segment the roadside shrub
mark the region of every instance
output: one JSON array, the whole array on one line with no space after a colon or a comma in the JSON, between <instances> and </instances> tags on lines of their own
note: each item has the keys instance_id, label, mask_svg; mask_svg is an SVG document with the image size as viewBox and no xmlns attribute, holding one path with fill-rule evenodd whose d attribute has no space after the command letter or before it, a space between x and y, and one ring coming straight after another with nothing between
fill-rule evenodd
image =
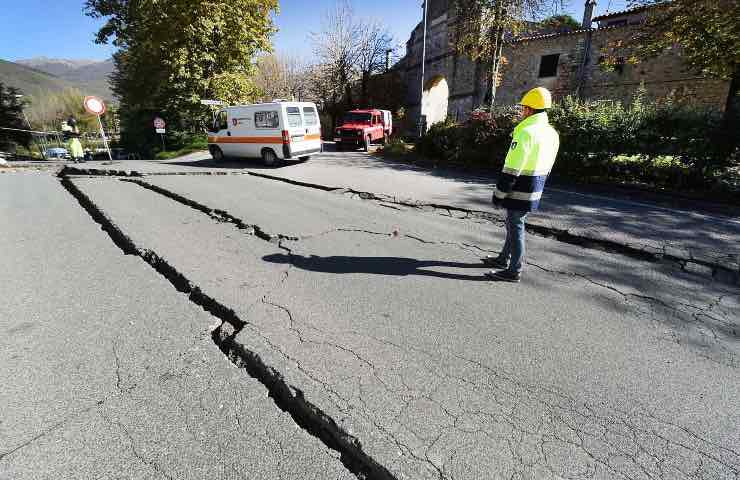
<instances>
[{"instance_id":1,"label":"roadside shrub","mask_svg":"<svg viewBox=\"0 0 740 480\"><path fill-rule=\"evenodd\" d=\"M645 92L641 89L628 107L612 100L582 101L569 96L553 107L549 114L550 121L560 134L561 146L553 175L578 181L599 180L641 183L677 189L707 189L719 182L719 177L731 163L731 158L723 149L720 112L678 106L669 100L661 103L646 103ZM518 120L515 108L500 108L490 112L484 109L473 112L469 120L462 123L446 122L433 125L425 136L418 141L417 148L421 154L446 162L497 168L502 167L511 139L511 134Z\"/></svg>"},{"instance_id":2,"label":"roadside shrub","mask_svg":"<svg viewBox=\"0 0 740 480\"><path fill-rule=\"evenodd\" d=\"M417 150L422 154L451 163L467 165L475 165L493 167L502 166L505 155L510 145L511 133L516 122L516 111L512 108L496 110L493 114L483 109L474 111L468 120L462 123L457 123L450 120L432 125L425 136L420 139L417 144Z\"/></svg>"},{"instance_id":3,"label":"roadside shrub","mask_svg":"<svg viewBox=\"0 0 740 480\"><path fill-rule=\"evenodd\" d=\"M171 159L194 152L208 149L208 144L207 135L203 134L194 134L186 132L173 132L167 139L167 151L161 151L161 146L156 150L155 158L162 160Z\"/></svg>"},{"instance_id":4,"label":"roadside shrub","mask_svg":"<svg viewBox=\"0 0 740 480\"><path fill-rule=\"evenodd\" d=\"M381 155L396 156L402 156L408 153L410 145L400 137L392 137L389 142L384 145L380 151Z\"/></svg>"}]
</instances>

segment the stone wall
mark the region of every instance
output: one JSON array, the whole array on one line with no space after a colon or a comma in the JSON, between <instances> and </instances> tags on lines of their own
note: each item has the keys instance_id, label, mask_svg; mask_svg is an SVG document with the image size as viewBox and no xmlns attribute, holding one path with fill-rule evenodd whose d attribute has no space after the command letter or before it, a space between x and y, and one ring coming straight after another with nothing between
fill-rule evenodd
<instances>
[{"instance_id":1,"label":"stone wall","mask_svg":"<svg viewBox=\"0 0 740 480\"><path fill-rule=\"evenodd\" d=\"M432 0L428 17L425 72L425 90L440 77L445 79L449 88L448 118L463 120L479 104L485 91L485 70L466 56L457 56L453 46L455 19L448 7L448 0ZM416 27L407 43L407 54L403 64L407 88L407 108L408 116L414 124L419 114L419 103L422 95L421 76L421 65L423 29L421 24Z\"/></svg>"},{"instance_id":2,"label":"stone wall","mask_svg":"<svg viewBox=\"0 0 740 480\"><path fill-rule=\"evenodd\" d=\"M580 87L583 99L609 99L629 103L640 86L644 85L648 99L659 102L671 97L677 102L703 107L723 108L729 89L729 82L702 77L688 67L681 59L679 49L675 48L654 59L644 61L636 65L624 64L612 71L605 70L600 63L606 48L618 40L629 41L632 31L630 27L614 27L605 29L544 36L518 42L505 49L506 65L503 70L503 80L497 95L497 104L515 104L524 92L536 86L543 86L551 90L555 100L578 93ZM538 78L541 56L560 53L556 77ZM590 42L589 57L584 65L584 51Z\"/></svg>"},{"instance_id":3,"label":"stone wall","mask_svg":"<svg viewBox=\"0 0 740 480\"><path fill-rule=\"evenodd\" d=\"M729 89L729 82L703 77L690 70L682 60L678 49L669 50L659 57L634 65L624 64L615 71L605 71L599 63L606 47L617 40L629 41L635 29L632 21L629 25L536 36L508 45L504 50L505 61L501 71L501 82L497 91L496 103L502 105L515 104L526 91L536 86L544 86L551 90L556 101L568 95L580 95L586 99L611 99L629 103L642 84L646 88L647 98L658 102L671 98L679 103L723 109ZM457 55L454 49L455 20L450 0L429 0L425 81L425 88L439 77L444 77L449 87L448 118L463 120L473 110L484 103L488 89L488 66L471 61L468 57ZM413 125L419 117L421 93L421 67L423 28L420 23L412 33L407 44L407 55L401 64L407 88L406 100L408 124ZM542 55L560 54L555 76L538 78Z\"/></svg>"},{"instance_id":4,"label":"stone wall","mask_svg":"<svg viewBox=\"0 0 740 480\"><path fill-rule=\"evenodd\" d=\"M678 103L710 108L723 109L729 92L729 82L701 76L684 62L680 55L680 47L675 47L657 58L644 61L634 65L626 64L618 71L605 71L599 64L599 60L608 45L618 40L630 42L633 30L629 27L594 30L592 34L591 60L586 70L586 76L583 88L584 98L595 99L615 99L626 103L630 101L639 87L643 84L647 92L647 98L659 102L671 97Z\"/></svg>"}]
</instances>

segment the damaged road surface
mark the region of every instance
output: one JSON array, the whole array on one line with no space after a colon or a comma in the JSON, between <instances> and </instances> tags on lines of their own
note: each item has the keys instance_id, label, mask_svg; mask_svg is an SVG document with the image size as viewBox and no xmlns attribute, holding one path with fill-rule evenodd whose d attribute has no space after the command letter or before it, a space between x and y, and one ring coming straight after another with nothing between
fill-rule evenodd
<instances>
[{"instance_id":1,"label":"damaged road surface","mask_svg":"<svg viewBox=\"0 0 740 480\"><path fill-rule=\"evenodd\" d=\"M191 301L139 258L121 251L52 175L6 174L0 177L0 281L4 290L0 310L0 479L226 479L249 478L272 479L342 479L355 478L340 461L339 454L299 427L291 417L277 407L262 384L246 376L226 360L212 340L211 329L219 324L213 316Z\"/></svg>"},{"instance_id":2,"label":"damaged road surface","mask_svg":"<svg viewBox=\"0 0 740 480\"><path fill-rule=\"evenodd\" d=\"M314 478L340 478L334 467L358 478L433 479L685 479L737 479L740 475L740 426L738 367L740 300L737 288L654 263L538 237L529 238L530 254L525 279L520 285L482 281L479 257L500 247L504 233L499 225L477 219L447 217L397 205L385 205L254 176L233 176L64 179L68 202L79 202L79 216L88 215L87 237L105 238L92 221L106 229L109 245L93 254L129 260L172 295L172 301L185 302L216 327L209 336L180 320L176 327L219 349L220 363L207 371L212 375L240 374L229 378L231 388L259 387L272 398L270 414L253 416L287 448L299 445L322 453L291 461L291 465L306 461L306 469L327 468ZM126 291L125 298L165 316L153 290L140 281L141 293ZM156 339L186 351L195 340L185 334ZM239 401L219 407L223 417L235 416ZM292 424L290 432L304 439L286 438L276 418ZM234 459L256 461L263 457L243 449ZM203 395L226 395L218 384L203 387ZM137 314L135 322L151 330L157 322ZM196 429L218 437L219 424ZM152 349L142 348L147 354L129 360L146 364ZM93 345L110 332L95 330ZM185 394L173 387L167 399Z\"/></svg>"}]
</instances>

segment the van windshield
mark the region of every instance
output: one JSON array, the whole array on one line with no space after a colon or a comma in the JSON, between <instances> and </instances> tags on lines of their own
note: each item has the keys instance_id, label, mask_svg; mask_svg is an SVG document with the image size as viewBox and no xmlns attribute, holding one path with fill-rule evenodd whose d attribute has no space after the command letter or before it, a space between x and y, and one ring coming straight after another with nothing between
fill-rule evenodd
<instances>
[{"instance_id":1,"label":"van windshield","mask_svg":"<svg viewBox=\"0 0 740 480\"><path fill-rule=\"evenodd\" d=\"M370 123L372 117L371 113L348 112L343 119L343 123L347 124L348 123Z\"/></svg>"}]
</instances>

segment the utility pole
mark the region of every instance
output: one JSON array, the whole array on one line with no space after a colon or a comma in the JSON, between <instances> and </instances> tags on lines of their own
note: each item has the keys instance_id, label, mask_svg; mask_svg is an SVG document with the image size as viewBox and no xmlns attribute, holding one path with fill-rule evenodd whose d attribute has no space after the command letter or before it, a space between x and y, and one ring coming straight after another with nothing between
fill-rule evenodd
<instances>
[{"instance_id":1,"label":"utility pole","mask_svg":"<svg viewBox=\"0 0 740 480\"><path fill-rule=\"evenodd\" d=\"M427 1L422 2L423 14L423 42L422 49L421 72L420 106L419 125L419 135L422 136L425 132L425 126L424 103L425 67L426 55L427 18Z\"/></svg>"}]
</instances>

